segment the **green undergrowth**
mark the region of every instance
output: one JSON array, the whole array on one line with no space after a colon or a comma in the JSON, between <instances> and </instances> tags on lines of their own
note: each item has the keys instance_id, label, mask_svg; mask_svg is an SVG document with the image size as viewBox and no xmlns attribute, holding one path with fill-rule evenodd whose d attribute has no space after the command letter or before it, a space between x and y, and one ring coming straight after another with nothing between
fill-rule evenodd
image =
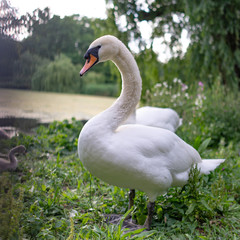
<instances>
[{"instance_id":1,"label":"green undergrowth","mask_svg":"<svg viewBox=\"0 0 240 240\"><path fill-rule=\"evenodd\" d=\"M72 121L54 122L48 126L39 126L33 135L21 135L8 141L10 147L21 143L27 147L27 155L19 157L21 161L16 172L0 173L0 239L132 239L239 239L240 233L240 168L239 145L233 141L227 144L223 141L214 149L208 147L210 140L195 140L189 143L199 149L204 158L226 158L225 163L208 176L200 176L198 170L194 168L191 170L189 183L182 188L171 188L166 195L158 197L151 231L147 232L141 230L129 231L122 229L120 225L107 224L104 215L119 213L123 215L127 212L128 202L128 190L108 185L91 175L83 166L77 155L77 141L79 133L83 125L81 121L72 119ZM133 218L137 220L140 225L144 223L147 212L147 198L144 193L137 191L135 201L135 206L132 212Z\"/></svg>"}]
</instances>

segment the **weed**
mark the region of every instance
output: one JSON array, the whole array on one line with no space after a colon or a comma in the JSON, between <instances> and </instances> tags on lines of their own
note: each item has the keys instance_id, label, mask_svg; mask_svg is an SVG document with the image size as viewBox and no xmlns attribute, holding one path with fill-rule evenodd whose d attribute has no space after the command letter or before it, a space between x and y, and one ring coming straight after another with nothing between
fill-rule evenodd
<instances>
[{"instance_id":1,"label":"weed","mask_svg":"<svg viewBox=\"0 0 240 240\"><path fill-rule=\"evenodd\" d=\"M239 193L240 185L240 159L238 155L239 145L233 141L227 144L222 140L216 149L209 149L210 139L194 139L194 143L204 156L211 158L227 157L225 163L208 176L200 175L196 168L191 169L189 182L182 188L171 188L166 195L158 197L156 204L156 212L153 223L153 231L145 232L141 230L129 231L121 228L122 220L119 225L110 225L105 222L104 215L116 213L125 215L128 207L128 190L108 185L91 175L83 166L77 155L77 138L83 123L73 118L72 121L54 122L47 127L41 126L36 129L36 134L29 136L21 134L12 140L15 143L21 143L27 146L28 152L24 161L20 162L17 172L0 174L0 207L1 217L0 234L3 239L130 239L237 239L240 233L239 221L240 215L240 197ZM132 215L140 224L144 223L147 213L147 198L144 192L137 191L135 199L135 208ZM185 137L191 139L192 132L185 132Z\"/></svg>"}]
</instances>

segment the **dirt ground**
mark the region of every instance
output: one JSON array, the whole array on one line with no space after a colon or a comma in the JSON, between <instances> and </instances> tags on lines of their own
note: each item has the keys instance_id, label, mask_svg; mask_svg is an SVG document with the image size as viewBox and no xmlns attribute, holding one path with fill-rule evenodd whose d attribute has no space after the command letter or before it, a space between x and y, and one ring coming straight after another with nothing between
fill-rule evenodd
<instances>
[{"instance_id":1,"label":"dirt ground","mask_svg":"<svg viewBox=\"0 0 240 240\"><path fill-rule=\"evenodd\" d=\"M0 118L10 117L14 117L18 118L22 117L27 118L33 118L38 120L41 122L50 122L54 120L61 120L74 118L82 120L82 119L86 120L90 118L109 107L115 100L115 98L72 94L53 93L45 92L39 92L22 90L2 89L0 87Z\"/></svg>"}]
</instances>

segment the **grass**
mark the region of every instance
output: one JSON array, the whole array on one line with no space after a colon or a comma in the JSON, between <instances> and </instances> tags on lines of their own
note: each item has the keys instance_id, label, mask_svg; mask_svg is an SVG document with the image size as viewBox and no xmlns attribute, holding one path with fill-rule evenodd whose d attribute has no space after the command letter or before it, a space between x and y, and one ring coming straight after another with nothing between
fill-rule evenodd
<instances>
[{"instance_id":1,"label":"grass","mask_svg":"<svg viewBox=\"0 0 240 240\"><path fill-rule=\"evenodd\" d=\"M215 239L240 239L240 168L239 145L233 141L226 144L222 140L216 148L207 148L209 141L193 139L189 144L194 144L201 150L203 157L214 158L225 157L226 161L215 171L207 176L199 176L197 169L192 169L189 183L182 188L171 188L165 196L159 196L157 200L152 230L146 233L141 230L127 232L121 229L121 225L108 225L104 219L104 214L117 213L126 214L128 205L127 190L108 185L91 175L83 166L77 155L77 139L82 126L80 121L72 119L71 123L67 120L60 122L54 122L47 127L41 126L35 130L35 134L30 136L21 134L5 143L10 147L21 143L27 147L27 155L19 157L21 161L16 172L0 174L0 235L2 239L118 239ZM138 191L135 200L135 207L132 211L135 219L142 224L146 217L147 210L146 205L147 199L145 194Z\"/></svg>"}]
</instances>

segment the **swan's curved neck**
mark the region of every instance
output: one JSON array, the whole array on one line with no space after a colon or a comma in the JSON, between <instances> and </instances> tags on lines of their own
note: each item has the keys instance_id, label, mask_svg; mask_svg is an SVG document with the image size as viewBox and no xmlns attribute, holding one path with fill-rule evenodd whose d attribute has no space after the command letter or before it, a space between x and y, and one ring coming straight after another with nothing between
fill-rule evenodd
<instances>
[{"instance_id":1,"label":"swan's curved neck","mask_svg":"<svg viewBox=\"0 0 240 240\"><path fill-rule=\"evenodd\" d=\"M19 151L16 150L19 150L15 148L13 149L9 152L9 156L8 156L10 161L10 165L12 166L17 164L17 161L18 163L16 156L15 158L15 154Z\"/></svg>"},{"instance_id":2,"label":"swan's curved neck","mask_svg":"<svg viewBox=\"0 0 240 240\"><path fill-rule=\"evenodd\" d=\"M136 62L134 58L130 52L125 46L125 45L121 43L120 48L119 54L112 59L112 60L118 68L121 74L122 80L122 90L120 96L112 106L103 112L105 121L105 126L107 126L113 130L114 130L124 122L135 109L139 101L141 96L142 82L139 70Z\"/></svg>"}]
</instances>

